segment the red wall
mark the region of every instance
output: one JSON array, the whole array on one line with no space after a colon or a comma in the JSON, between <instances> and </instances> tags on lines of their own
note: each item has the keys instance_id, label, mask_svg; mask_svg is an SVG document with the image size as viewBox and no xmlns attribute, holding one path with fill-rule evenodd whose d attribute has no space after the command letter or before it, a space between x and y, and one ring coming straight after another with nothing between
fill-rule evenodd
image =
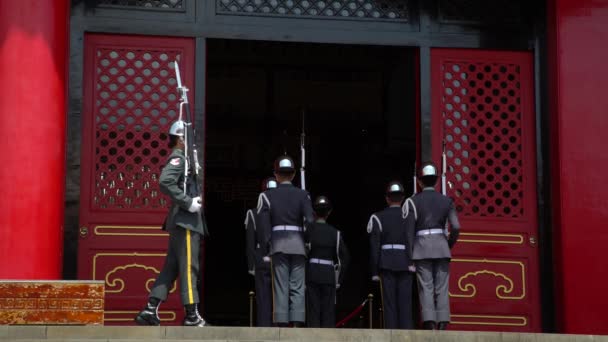
<instances>
[{"instance_id":1,"label":"red wall","mask_svg":"<svg viewBox=\"0 0 608 342\"><path fill-rule=\"evenodd\" d=\"M66 111L67 83L69 0L42 1L38 0L19 0L15 1L0 1L0 235L0 279L60 279L62 275L63 217L64 207Z\"/></svg>"},{"instance_id":2,"label":"red wall","mask_svg":"<svg viewBox=\"0 0 608 342\"><path fill-rule=\"evenodd\" d=\"M608 142L608 14L608 2L587 0L550 0L548 13L550 54L550 118L552 145L552 163L551 167L554 221L557 299L559 331L567 333L585 333L608 334L608 296L607 292L608 278Z\"/></svg>"}]
</instances>

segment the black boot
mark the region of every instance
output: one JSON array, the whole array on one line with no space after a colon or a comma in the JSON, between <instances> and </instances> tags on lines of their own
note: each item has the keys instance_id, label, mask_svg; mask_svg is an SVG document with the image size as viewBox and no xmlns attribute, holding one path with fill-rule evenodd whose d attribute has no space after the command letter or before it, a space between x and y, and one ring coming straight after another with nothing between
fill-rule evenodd
<instances>
[{"instance_id":1,"label":"black boot","mask_svg":"<svg viewBox=\"0 0 608 342\"><path fill-rule=\"evenodd\" d=\"M185 305L186 315L184 319L183 325L188 326L203 327L208 325L206 322L200 315L197 308L197 304L187 304L189 305Z\"/></svg>"},{"instance_id":2,"label":"black boot","mask_svg":"<svg viewBox=\"0 0 608 342\"><path fill-rule=\"evenodd\" d=\"M297 328L302 328L304 327L304 323L303 322L299 322L295 321L293 322L292 323L292 327Z\"/></svg>"},{"instance_id":3,"label":"black boot","mask_svg":"<svg viewBox=\"0 0 608 342\"><path fill-rule=\"evenodd\" d=\"M150 297L148 302L145 308L141 311L138 314L135 318L135 322L139 325L150 326L156 326L160 325L160 320L158 314L158 308L160 304L161 300L157 298Z\"/></svg>"},{"instance_id":4,"label":"black boot","mask_svg":"<svg viewBox=\"0 0 608 342\"><path fill-rule=\"evenodd\" d=\"M435 328L435 322L433 321L424 321L423 324L423 329L426 330L434 330Z\"/></svg>"},{"instance_id":5,"label":"black boot","mask_svg":"<svg viewBox=\"0 0 608 342\"><path fill-rule=\"evenodd\" d=\"M449 322L445 321L441 321L443 322L439 322L438 326L438 330L446 330Z\"/></svg>"}]
</instances>

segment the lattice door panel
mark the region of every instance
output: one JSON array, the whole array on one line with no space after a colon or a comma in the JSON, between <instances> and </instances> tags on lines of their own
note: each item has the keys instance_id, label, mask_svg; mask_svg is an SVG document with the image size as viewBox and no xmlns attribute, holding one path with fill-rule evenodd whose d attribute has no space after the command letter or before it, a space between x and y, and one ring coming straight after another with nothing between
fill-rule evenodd
<instances>
[{"instance_id":1,"label":"lattice door panel","mask_svg":"<svg viewBox=\"0 0 608 342\"><path fill-rule=\"evenodd\" d=\"M183 50L179 48L145 49L123 46L98 46L95 51L94 72L93 106L91 114L94 118L93 126L94 138L94 164L92 190L92 209L108 211L125 210L163 211L168 205L166 197L160 194L158 187L158 179L161 169L170 153L167 132L171 124L178 116L178 99L173 61L182 59Z\"/></svg>"},{"instance_id":2,"label":"lattice door panel","mask_svg":"<svg viewBox=\"0 0 608 342\"><path fill-rule=\"evenodd\" d=\"M519 218L524 215L523 199L524 195L523 180L521 81L521 68L518 64L478 61L446 61L441 67L441 81L444 92L442 96L441 107L444 125L443 132L452 186L449 191L455 201L460 214L466 216Z\"/></svg>"},{"instance_id":3,"label":"lattice door panel","mask_svg":"<svg viewBox=\"0 0 608 342\"><path fill-rule=\"evenodd\" d=\"M88 34L85 38L85 54L83 83L84 93L82 120L80 223L78 247L78 278L104 280L107 291L105 307L106 324L133 324L133 318L145 300L152 282L161 270L169 235L160 229L166 216L169 199L160 193L158 181L160 173L170 155L167 132L170 126L179 116L178 99L173 61L179 60L183 82L191 91L190 99L194 98L194 39ZM178 295L170 295L162 310L163 324L179 324L183 312Z\"/></svg>"},{"instance_id":4,"label":"lattice door panel","mask_svg":"<svg viewBox=\"0 0 608 342\"><path fill-rule=\"evenodd\" d=\"M525 52L434 49L431 54L432 86L433 160L440 166L442 147L445 146L447 166L448 195L455 201L462 227L460 241L453 250L450 290L453 328L468 330L538 331L540 327L540 315L538 295L538 255L536 247L537 221L534 112L532 54Z\"/></svg>"}]
</instances>

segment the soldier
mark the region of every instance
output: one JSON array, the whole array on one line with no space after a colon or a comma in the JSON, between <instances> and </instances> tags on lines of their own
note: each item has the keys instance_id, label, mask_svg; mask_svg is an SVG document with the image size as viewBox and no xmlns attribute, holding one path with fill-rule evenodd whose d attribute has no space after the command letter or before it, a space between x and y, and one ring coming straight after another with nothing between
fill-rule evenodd
<instances>
[{"instance_id":1,"label":"soldier","mask_svg":"<svg viewBox=\"0 0 608 342\"><path fill-rule=\"evenodd\" d=\"M199 252L201 240L207 233L207 229L203 222L201 212L201 197L190 198L184 191L185 164L184 145L184 137L185 123L177 120L171 127L169 132L170 140L169 147L173 149L166 165L162 170L159 180L160 190L171 198L172 204L163 226L163 230L169 231L169 245L163 268L156 280L150 293L147 305L135 318L136 323L140 325L159 325L158 308L160 303L167 299L168 293L179 274L181 300L185 307L186 315L182 325L202 327L206 325L205 321L200 315L197 307L199 300L197 286L199 271Z\"/></svg>"},{"instance_id":2,"label":"soldier","mask_svg":"<svg viewBox=\"0 0 608 342\"><path fill-rule=\"evenodd\" d=\"M450 320L450 312L448 291L449 279L449 266L451 255L450 249L454 246L458 238L460 226L454 205L451 199L435 191L434 187L438 178L437 168L431 163L426 163L421 170L421 179L423 190L405 202L402 209L408 228L415 230L415 240L413 246L413 258L415 262L419 291L419 298L422 309L423 328L430 330L434 329L437 321L439 330L445 330ZM448 238L445 233L446 221L451 224L451 231Z\"/></svg>"},{"instance_id":3,"label":"soldier","mask_svg":"<svg viewBox=\"0 0 608 342\"><path fill-rule=\"evenodd\" d=\"M341 237L340 231L325 222L333 209L327 197L321 196L315 200L313 206L316 222L309 226L307 233L310 245L309 262L306 279L306 285L308 308L308 327L335 328L335 314L336 290L340 288L349 259L349 253Z\"/></svg>"},{"instance_id":4,"label":"soldier","mask_svg":"<svg viewBox=\"0 0 608 342\"><path fill-rule=\"evenodd\" d=\"M266 235L268 233L263 229L258 229L257 218L257 210L248 210L245 221L246 231L247 257L248 259L249 273L254 276L256 293L257 326L262 327L267 327L271 326L272 318L272 304L270 264L270 259L266 254L267 248L261 248L262 244L267 243L268 239ZM264 180L262 187L262 191L273 189L277 187L276 179L271 177Z\"/></svg>"},{"instance_id":5,"label":"soldier","mask_svg":"<svg viewBox=\"0 0 608 342\"><path fill-rule=\"evenodd\" d=\"M407 232L401 212L401 204L405 196L403 186L398 182L391 182L388 186L386 192L386 200L388 207L383 210L372 215L367 226L367 231L370 235L370 253L372 280L380 282L382 297L385 329L413 329L412 308L412 289L414 268L411 258L411 242L414 234Z\"/></svg>"},{"instance_id":6,"label":"soldier","mask_svg":"<svg viewBox=\"0 0 608 342\"><path fill-rule=\"evenodd\" d=\"M301 326L305 320L305 274L306 252L304 237L305 226L313 222L313 215L310 197L306 191L294 187L291 183L295 175L295 164L289 156L278 157L275 162L274 171L278 184L276 189L268 190L261 194L258 201L258 211L260 226L269 231L267 243L261 245L263 255L271 255L273 282L273 322L279 326L287 326L290 321L295 326Z\"/></svg>"}]
</instances>

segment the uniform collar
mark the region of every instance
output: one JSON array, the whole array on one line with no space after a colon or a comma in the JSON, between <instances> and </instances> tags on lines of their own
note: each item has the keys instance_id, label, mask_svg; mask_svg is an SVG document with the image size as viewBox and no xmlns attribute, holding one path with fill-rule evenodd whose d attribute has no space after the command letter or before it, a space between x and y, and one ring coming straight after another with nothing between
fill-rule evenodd
<instances>
[{"instance_id":1,"label":"uniform collar","mask_svg":"<svg viewBox=\"0 0 608 342\"><path fill-rule=\"evenodd\" d=\"M401 205L390 205L389 208L401 208Z\"/></svg>"},{"instance_id":2,"label":"uniform collar","mask_svg":"<svg viewBox=\"0 0 608 342\"><path fill-rule=\"evenodd\" d=\"M179 148L175 147L172 152L172 153L176 154L175 153L182 155L184 155L184 150L183 150Z\"/></svg>"},{"instance_id":3,"label":"uniform collar","mask_svg":"<svg viewBox=\"0 0 608 342\"><path fill-rule=\"evenodd\" d=\"M433 187L425 187L424 186L423 191L435 191L435 188Z\"/></svg>"},{"instance_id":4,"label":"uniform collar","mask_svg":"<svg viewBox=\"0 0 608 342\"><path fill-rule=\"evenodd\" d=\"M318 219L314 222L319 223L326 223L326 220L324 219L318 218L320 219Z\"/></svg>"},{"instance_id":5,"label":"uniform collar","mask_svg":"<svg viewBox=\"0 0 608 342\"><path fill-rule=\"evenodd\" d=\"M292 185L292 183L288 181L283 182L279 183L279 185Z\"/></svg>"}]
</instances>

